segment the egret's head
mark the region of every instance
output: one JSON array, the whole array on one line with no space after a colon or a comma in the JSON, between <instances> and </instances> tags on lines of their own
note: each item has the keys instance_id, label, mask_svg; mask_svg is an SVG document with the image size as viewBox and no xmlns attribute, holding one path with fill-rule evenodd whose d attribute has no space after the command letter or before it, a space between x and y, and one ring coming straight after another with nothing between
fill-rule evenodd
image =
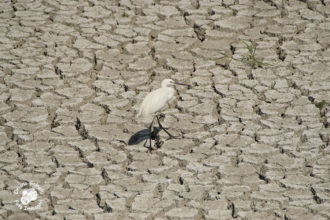
<instances>
[{"instance_id":1,"label":"egret's head","mask_svg":"<svg viewBox=\"0 0 330 220\"><path fill-rule=\"evenodd\" d=\"M172 86L175 84L175 81L171 79L164 79L161 84L161 87L164 88Z\"/></svg>"},{"instance_id":2,"label":"egret's head","mask_svg":"<svg viewBox=\"0 0 330 220\"><path fill-rule=\"evenodd\" d=\"M190 85L178 82L171 79L164 79L161 84L161 87L164 88L176 85L184 85L190 87Z\"/></svg>"}]
</instances>

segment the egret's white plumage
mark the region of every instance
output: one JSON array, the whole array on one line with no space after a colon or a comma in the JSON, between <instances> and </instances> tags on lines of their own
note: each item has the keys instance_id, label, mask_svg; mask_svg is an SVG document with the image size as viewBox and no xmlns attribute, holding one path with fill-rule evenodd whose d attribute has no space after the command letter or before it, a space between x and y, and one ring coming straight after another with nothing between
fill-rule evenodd
<instances>
[{"instance_id":1,"label":"egret's white plumage","mask_svg":"<svg viewBox=\"0 0 330 220\"><path fill-rule=\"evenodd\" d=\"M160 129L164 131L168 134L170 138L177 138L168 132L167 129L162 126L158 115L156 114L162 109L163 109L166 104L171 101L174 96L175 92L174 88L170 86L172 86L175 84L180 85L184 85L189 86L189 85L181 83L174 81L171 79L164 79L161 84L161 88L155 90L151 92L146 96L141 105L138 113L137 116L138 117L142 115L144 117L150 116L154 116L152 121L149 127L149 151L153 150L152 149L152 145L151 140L156 138L154 136L158 137L158 133ZM156 117L159 126L158 131L155 132L155 129L153 125L155 120ZM145 143L146 144L148 138Z\"/></svg>"},{"instance_id":2,"label":"egret's white plumage","mask_svg":"<svg viewBox=\"0 0 330 220\"><path fill-rule=\"evenodd\" d=\"M164 79L161 84L161 88L155 90L151 92L147 95L143 101L139 110L139 114L138 112L137 117L141 116L146 117L158 112L174 97L175 91L173 87L172 86L176 83L171 79Z\"/></svg>"}]
</instances>

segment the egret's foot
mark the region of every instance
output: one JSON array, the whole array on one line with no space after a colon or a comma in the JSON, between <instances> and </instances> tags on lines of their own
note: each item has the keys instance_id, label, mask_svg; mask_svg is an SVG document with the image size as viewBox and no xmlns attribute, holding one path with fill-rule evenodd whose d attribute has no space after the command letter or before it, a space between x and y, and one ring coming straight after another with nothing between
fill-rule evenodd
<instances>
[{"instance_id":1,"label":"egret's foot","mask_svg":"<svg viewBox=\"0 0 330 220\"><path fill-rule=\"evenodd\" d=\"M144 146L148 148L147 152L151 153L154 149L152 144L152 140L155 140L155 145L158 147L157 145L159 141L159 137L158 132L160 131L154 128L156 127L150 126L149 131L149 139L147 139L145 143L149 140L149 146L147 147L145 144Z\"/></svg>"},{"instance_id":2,"label":"egret's foot","mask_svg":"<svg viewBox=\"0 0 330 220\"><path fill-rule=\"evenodd\" d=\"M162 129L166 132L170 139L178 139L181 137L179 136L175 136L168 132L167 129L167 128L162 127Z\"/></svg>"},{"instance_id":3,"label":"egret's foot","mask_svg":"<svg viewBox=\"0 0 330 220\"><path fill-rule=\"evenodd\" d=\"M147 149L147 152L150 153L154 150L152 147L153 146L149 146Z\"/></svg>"},{"instance_id":4,"label":"egret's foot","mask_svg":"<svg viewBox=\"0 0 330 220\"><path fill-rule=\"evenodd\" d=\"M155 145L158 149L159 148L164 144L164 141L160 140L160 138L158 135L157 138L155 140Z\"/></svg>"},{"instance_id":5,"label":"egret's foot","mask_svg":"<svg viewBox=\"0 0 330 220\"><path fill-rule=\"evenodd\" d=\"M159 148L164 144L164 141L160 141L156 143L156 147Z\"/></svg>"},{"instance_id":6,"label":"egret's foot","mask_svg":"<svg viewBox=\"0 0 330 220\"><path fill-rule=\"evenodd\" d=\"M181 136L172 136L174 135L170 136L169 137L167 140L174 139L181 139Z\"/></svg>"},{"instance_id":7,"label":"egret's foot","mask_svg":"<svg viewBox=\"0 0 330 220\"><path fill-rule=\"evenodd\" d=\"M152 137L152 133L149 138L150 139L146 139L149 140L149 146L145 146L147 145L144 146L148 149L147 152L151 153L153 149L152 144L152 139L153 141Z\"/></svg>"}]
</instances>

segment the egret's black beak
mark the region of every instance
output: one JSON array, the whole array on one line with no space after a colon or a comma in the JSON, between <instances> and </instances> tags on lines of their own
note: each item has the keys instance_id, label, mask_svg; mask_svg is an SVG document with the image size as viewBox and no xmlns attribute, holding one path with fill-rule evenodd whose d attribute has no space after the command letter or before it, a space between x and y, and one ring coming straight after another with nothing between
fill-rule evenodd
<instances>
[{"instance_id":1,"label":"egret's black beak","mask_svg":"<svg viewBox=\"0 0 330 220\"><path fill-rule=\"evenodd\" d=\"M186 84L175 81L174 84L186 86L189 88L192 87L188 84Z\"/></svg>"}]
</instances>

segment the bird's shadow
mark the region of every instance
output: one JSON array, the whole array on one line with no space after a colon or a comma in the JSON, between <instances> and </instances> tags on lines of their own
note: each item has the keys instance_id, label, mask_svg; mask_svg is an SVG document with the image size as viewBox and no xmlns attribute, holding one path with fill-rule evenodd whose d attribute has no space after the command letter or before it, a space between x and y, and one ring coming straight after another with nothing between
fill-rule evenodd
<instances>
[{"instance_id":1,"label":"bird's shadow","mask_svg":"<svg viewBox=\"0 0 330 220\"><path fill-rule=\"evenodd\" d=\"M149 129L144 129L137 132L131 136L128 142L128 145L133 145L138 144L145 140L148 140L150 138L150 134ZM158 127L154 127L153 130L151 137L152 140L154 140L158 135L161 129Z\"/></svg>"}]
</instances>

